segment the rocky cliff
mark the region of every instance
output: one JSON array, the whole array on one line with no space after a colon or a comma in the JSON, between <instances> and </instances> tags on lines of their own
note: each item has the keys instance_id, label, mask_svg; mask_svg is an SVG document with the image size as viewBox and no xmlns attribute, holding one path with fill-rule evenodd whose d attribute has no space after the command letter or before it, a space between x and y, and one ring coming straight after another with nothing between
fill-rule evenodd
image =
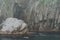
<instances>
[{"instance_id":1,"label":"rocky cliff","mask_svg":"<svg viewBox=\"0 0 60 40\"><path fill-rule=\"evenodd\" d=\"M60 0L0 0L0 17L4 16L2 17L4 18L0 19L1 20L3 20L7 18L8 17L16 17L16 18L24 20L29 26L27 27L31 30L38 30L36 29L43 30L56 30L54 29L59 30L60 28L60 24L59 26L60 22Z\"/></svg>"}]
</instances>

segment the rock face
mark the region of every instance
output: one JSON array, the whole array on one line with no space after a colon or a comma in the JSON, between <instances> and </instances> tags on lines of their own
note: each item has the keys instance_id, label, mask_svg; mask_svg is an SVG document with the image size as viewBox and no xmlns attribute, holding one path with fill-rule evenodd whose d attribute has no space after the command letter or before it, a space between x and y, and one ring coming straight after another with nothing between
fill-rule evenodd
<instances>
[{"instance_id":1,"label":"rock face","mask_svg":"<svg viewBox=\"0 0 60 40\"><path fill-rule=\"evenodd\" d=\"M0 0L0 16L5 16L3 18L4 21L6 18L8 18L8 17L13 17L24 20L25 22L27 22L28 25L29 25L29 29L32 30L36 27L37 28L38 25L37 24L39 23L39 25L45 25L46 24L46 25L50 25L47 29L49 29L49 27L51 26L51 28L53 29L53 28L57 28L57 29L60 28L58 25L60 23L60 0ZM42 30L42 29L45 30L46 26L43 27L43 26L40 26L40 28ZM52 22L50 23L50 20L49 19L52 19ZM46 20L46 23L44 24L44 21L43 20ZM40 24L42 20L43 21L42 24ZM37 26L34 25L37 25ZM52 26L51 25L52 25ZM38 28L39 28L39 27Z\"/></svg>"},{"instance_id":2,"label":"rock face","mask_svg":"<svg viewBox=\"0 0 60 40\"><path fill-rule=\"evenodd\" d=\"M17 18L8 18L2 23L2 27L1 31L6 32L8 32L19 31L23 30L27 28L27 24L22 20L18 20ZM26 29L25 33L27 31Z\"/></svg>"}]
</instances>

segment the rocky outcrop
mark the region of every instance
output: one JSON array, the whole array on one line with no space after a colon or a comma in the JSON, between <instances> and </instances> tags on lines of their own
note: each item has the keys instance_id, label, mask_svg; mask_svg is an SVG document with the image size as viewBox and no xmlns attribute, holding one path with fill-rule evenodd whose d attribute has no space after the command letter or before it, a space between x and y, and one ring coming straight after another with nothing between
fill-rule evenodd
<instances>
[{"instance_id":1,"label":"rocky outcrop","mask_svg":"<svg viewBox=\"0 0 60 40\"><path fill-rule=\"evenodd\" d=\"M0 0L0 4L2 5L0 6L0 17L2 14L4 17L3 18L4 21L7 17L13 17L24 20L28 24L28 27L30 30L36 29L36 28L38 29L39 28L40 28L40 30L47 30L47 29L52 28L53 29L53 28L56 28L59 29L60 27L58 26L60 22L60 11L59 10L60 10L60 6L59 6L60 5L60 1L59 0L8 0L8 1L7 0ZM41 25L44 25L44 27L42 27ZM52 23L50 19L52 19ZM46 22L43 21L46 20ZM42 20L43 22L41 22ZM50 26L48 27L48 25ZM37 26L39 27L37 28ZM51 23L50 22L51 22ZM51 25L52 25L52 26ZM51 27L50 27L51 26ZM55 30L55 29L54 30Z\"/></svg>"},{"instance_id":2,"label":"rocky outcrop","mask_svg":"<svg viewBox=\"0 0 60 40\"><path fill-rule=\"evenodd\" d=\"M8 18L2 23L2 27L0 31L9 33L16 32L20 32L24 33L27 32L27 25L23 20L19 20L16 18Z\"/></svg>"}]
</instances>

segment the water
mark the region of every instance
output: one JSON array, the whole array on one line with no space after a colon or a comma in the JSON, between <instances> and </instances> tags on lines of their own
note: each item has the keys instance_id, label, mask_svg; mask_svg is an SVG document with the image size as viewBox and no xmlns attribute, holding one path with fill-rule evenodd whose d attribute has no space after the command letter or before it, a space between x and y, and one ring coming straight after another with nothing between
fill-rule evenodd
<instances>
[{"instance_id":1,"label":"water","mask_svg":"<svg viewBox=\"0 0 60 40\"><path fill-rule=\"evenodd\" d=\"M40 33L39 35L33 35L29 37L18 37L14 38L10 37L0 37L0 40L60 40L60 34L44 34Z\"/></svg>"}]
</instances>

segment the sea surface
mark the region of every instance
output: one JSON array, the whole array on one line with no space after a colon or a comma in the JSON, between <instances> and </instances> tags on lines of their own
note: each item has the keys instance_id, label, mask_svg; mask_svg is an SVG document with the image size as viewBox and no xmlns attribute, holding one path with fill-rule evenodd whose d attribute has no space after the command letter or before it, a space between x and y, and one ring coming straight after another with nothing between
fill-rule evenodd
<instances>
[{"instance_id":1,"label":"sea surface","mask_svg":"<svg viewBox=\"0 0 60 40\"><path fill-rule=\"evenodd\" d=\"M60 40L60 34L48 34L41 33L37 34L34 34L28 37L29 36L21 37L20 36L15 38L9 37L1 37L0 35L0 40Z\"/></svg>"}]
</instances>

